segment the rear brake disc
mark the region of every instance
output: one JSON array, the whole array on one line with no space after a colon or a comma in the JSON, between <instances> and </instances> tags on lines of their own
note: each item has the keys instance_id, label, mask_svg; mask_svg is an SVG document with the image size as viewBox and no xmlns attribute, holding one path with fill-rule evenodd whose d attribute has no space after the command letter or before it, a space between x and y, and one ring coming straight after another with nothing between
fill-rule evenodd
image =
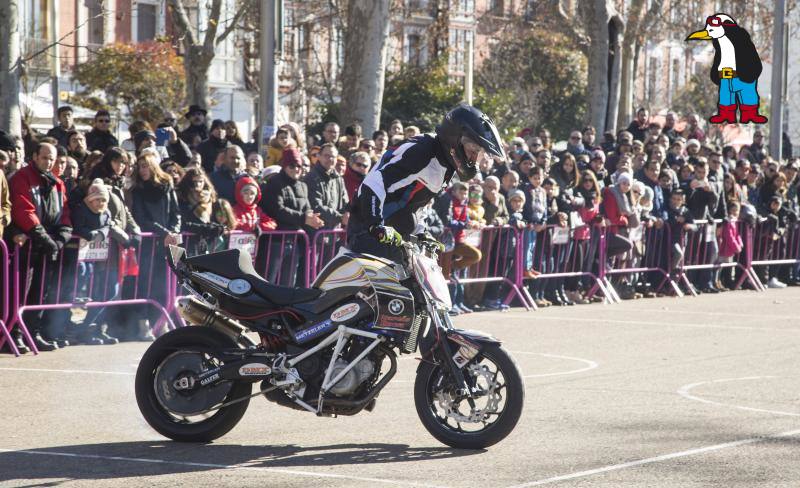
<instances>
[{"instance_id":1,"label":"rear brake disc","mask_svg":"<svg viewBox=\"0 0 800 488\"><path fill-rule=\"evenodd\" d=\"M193 379L208 369L203 353L192 351L176 351L163 360L156 371L154 382L154 388L158 402L165 410L178 415L196 415L209 409L214 406L223 402L233 386L233 382L225 381L209 386L201 386L197 383L195 388L185 388L177 389L176 385L194 384Z\"/></svg>"}]
</instances>

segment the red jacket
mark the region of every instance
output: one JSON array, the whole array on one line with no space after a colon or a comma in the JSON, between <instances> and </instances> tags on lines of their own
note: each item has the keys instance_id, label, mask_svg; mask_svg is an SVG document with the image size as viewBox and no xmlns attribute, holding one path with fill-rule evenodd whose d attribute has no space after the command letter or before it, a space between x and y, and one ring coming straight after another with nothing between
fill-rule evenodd
<instances>
[{"instance_id":1,"label":"red jacket","mask_svg":"<svg viewBox=\"0 0 800 488\"><path fill-rule=\"evenodd\" d=\"M465 238L465 229L469 220L469 210L467 202L459 200L454 197L452 199L452 221L450 227L451 227L455 243L462 243Z\"/></svg>"},{"instance_id":2,"label":"red jacket","mask_svg":"<svg viewBox=\"0 0 800 488\"><path fill-rule=\"evenodd\" d=\"M277 228L277 223L257 206L261 199L261 192L258 184L252 177L246 176L239 179L236 184L235 191L236 204L233 208L237 223L236 230L252 232L257 228L262 231L273 230ZM256 198L252 204L248 205L242 200L241 191L244 186L249 184L254 186L257 190Z\"/></svg>"},{"instance_id":3,"label":"red jacket","mask_svg":"<svg viewBox=\"0 0 800 488\"><path fill-rule=\"evenodd\" d=\"M610 187L608 187L603 190L603 202L605 210L605 215L611 223L610 231L616 233L619 227L627 228L628 224L627 216L622 214L619 209L615 196Z\"/></svg>"},{"instance_id":4,"label":"red jacket","mask_svg":"<svg viewBox=\"0 0 800 488\"><path fill-rule=\"evenodd\" d=\"M9 183L11 198L11 211L12 223L22 231L28 234L35 226L42 225L51 237L55 234L61 234L66 236L64 242L69 239L68 235L72 230L66 231L71 225L69 209L67 202L66 187L62 180L56 177L54 186L47 195L41 194L46 181L32 163L15 173Z\"/></svg>"},{"instance_id":5,"label":"red jacket","mask_svg":"<svg viewBox=\"0 0 800 488\"><path fill-rule=\"evenodd\" d=\"M354 171L348 166L345 173L343 177L348 198L348 202L353 202L355 194L358 188L364 180L365 176L358 173Z\"/></svg>"}]
</instances>

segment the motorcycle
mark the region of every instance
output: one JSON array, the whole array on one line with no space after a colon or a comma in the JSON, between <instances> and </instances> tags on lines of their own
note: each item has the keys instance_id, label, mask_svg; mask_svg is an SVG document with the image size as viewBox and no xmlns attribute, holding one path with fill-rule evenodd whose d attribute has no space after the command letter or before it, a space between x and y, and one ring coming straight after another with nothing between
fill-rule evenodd
<instances>
[{"instance_id":1,"label":"motorcycle","mask_svg":"<svg viewBox=\"0 0 800 488\"><path fill-rule=\"evenodd\" d=\"M447 313L452 305L447 285L436 259L441 245L428 236L413 236L402 244L403 263L396 263L376 256L352 253L344 247L321 272L310 288L290 288L269 283L256 273L249 254L236 249L189 257L181 247L169 246L166 261L190 296L179 299L178 310L189 326L170 331L151 344L138 365L135 383L137 403L144 418L159 433L178 442L208 442L227 434L242 418L252 397L263 395L274 403L320 416L354 415L374 408L380 393L396 374L398 354L421 354L414 385L415 408L424 427L439 441L454 448L480 449L498 443L513 430L521 415L524 399L524 382L516 362L496 338L481 332L454 328Z\"/></svg>"}]
</instances>

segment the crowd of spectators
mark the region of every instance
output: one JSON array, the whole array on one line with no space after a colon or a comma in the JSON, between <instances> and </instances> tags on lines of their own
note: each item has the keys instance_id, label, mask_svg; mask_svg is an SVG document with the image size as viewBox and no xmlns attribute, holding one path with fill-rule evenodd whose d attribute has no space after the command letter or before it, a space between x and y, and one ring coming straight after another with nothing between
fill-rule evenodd
<instances>
[{"instance_id":1,"label":"crowd of spectators","mask_svg":"<svg viewBox=\"0 0 800 488\"><path fill-rule=\"evenodd\" d=\"M244 140L234 121L210 120L204 107L192 106L182 118L169 111L155 128L140 120L129 125L129 138L120 142L112 133L110 113L98 110L87 133L76 130L70 106L58 109L58 124L43 136L24 125L21 137L0 134L0 232L9 245L20 245L22 262L31 264L20 281L13 284L27 304L53 303L83 287L94 301L138 297L165 303L168 285L163 264L166 244L179 244L190 232L189 253L224 250L229 232L305 231L310 241L282 239L259 243L256 266L269 280L297 287L304 283L306 262L279 259L288 253L298 257L319 230L346 227L349 216L348 208L365 176L380 162L383 155L420 134L420 129L397 120L366 138L359 125L326 124L318 135L309 133L293 122L280 127L260 154L256 143ZM526 130L507 142L508 161L481 160L476 179L454 182L418 214L419 230L426 230L446 244L442 268L452 283L453 314L472 312L474 308L503 310L504 287L460 284L486 252L503 254L504 273L510 273L510 250L523 247L525 283L538 306L588 303L588 283L580 278L544 278L570 260L588 271L611 263L634 267L643 254L642 228L670 229L673 268L686 250L685 234L701 224L718 238L704 240L705 251L719 262L729 262L743 247L736 223L744 218L767 220L772 238L778 239L798 220L798 159L774 160L766 152L762 130L755 129L752 145L720 148L706 142L698 117L668 113L662 127L642 108L626 129L600 135L590 126L572 132L558 151L548 129ZM72 344L112 344L122 340L152 340L151 327L160 316L156 307L92 307L81 322L68 309L28 312L25 319L40 350L52 350ZM706 294L733 288L734 275L729 269L692 272L691 286ZM77 255L77 237L86 242L110 243L108 261L57 266L53 263ZM642 273L620 277L616 284L624 299L653 296L657 277ZM771 288L800 284L796 265L766 267L764 278ZM601 227L606 236L609 261L601 264L589 245ZM515 230L478 245L470 236L487 227ZM555 233L569 233L570 247L551 254ZM60 285L65 268L76 275L72 289ZM89 288L86 277L93 275L95 284ZM142 240L143 231L158 237ZM14 338L24 351L21 337Z\"/></svg>"}]
</instances>

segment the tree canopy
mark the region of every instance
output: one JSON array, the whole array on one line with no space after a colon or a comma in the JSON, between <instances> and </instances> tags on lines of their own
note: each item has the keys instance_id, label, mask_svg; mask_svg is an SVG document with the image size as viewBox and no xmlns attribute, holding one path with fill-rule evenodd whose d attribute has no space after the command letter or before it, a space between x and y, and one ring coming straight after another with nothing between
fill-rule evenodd
<instances>
[{"instance_id":1,"label":"tree canopy","mask_svg":"<svg viewBox=\"0 0 800 488\"><path fill-rule=\"evenodd\" d=\"M93 109L106 108L116 111L120 118L127 116L128 121L143 120L155 123L161 120L164 111L181 109L184 100L185 80L182 60L174 51L170 44L165 42L149 42L138 44L127 44L117 43L100 48L88 61L77 66L74 72L74 79L83 87L75 96L76 102Z\"/></svg>"}]
</instances>

